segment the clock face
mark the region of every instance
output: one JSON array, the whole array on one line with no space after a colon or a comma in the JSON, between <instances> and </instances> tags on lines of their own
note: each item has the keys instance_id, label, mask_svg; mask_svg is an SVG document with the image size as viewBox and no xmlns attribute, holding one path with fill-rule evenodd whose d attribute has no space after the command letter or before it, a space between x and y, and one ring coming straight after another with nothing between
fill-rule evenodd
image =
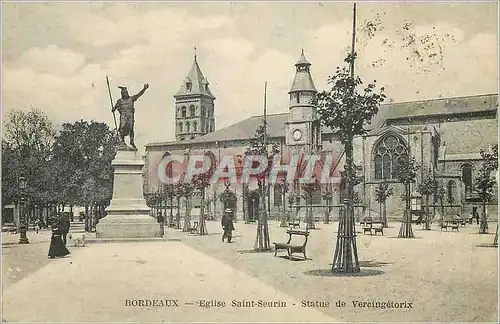
<instances>
[{"instance_id":1,"label":"clock face","mask_svg":"<svg viewBox=\"0 0 500 324\"><path fill-rule=\"evenodd\" d=\"M296 129L293 133L293 139L296 141L300 140L302 137L302 132L300 130Z\"/></svg>"}]
</instances>

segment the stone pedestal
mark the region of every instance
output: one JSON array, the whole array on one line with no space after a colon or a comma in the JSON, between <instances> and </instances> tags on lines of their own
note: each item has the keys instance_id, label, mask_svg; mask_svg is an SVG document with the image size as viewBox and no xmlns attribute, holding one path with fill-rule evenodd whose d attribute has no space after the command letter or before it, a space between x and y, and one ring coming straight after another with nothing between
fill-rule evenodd
<instances>
[{"instance_id":1,"label":"stone pedestal","mask_svg":"<svg viewBox=\"0 0 500 324\"><path fill-rule=\"evenodd\" d=\"M160 226L155 219L150 214L150 209L147 205L143 195L142 170L144 163L142 157L135 151L120 148L115 158L112 162L114 169L114 181L113 196L109 206L106 210L107 216L101 219L97 225L96 230L96 238L144 238L161 237Z\"/></svg>"}]
</instances>

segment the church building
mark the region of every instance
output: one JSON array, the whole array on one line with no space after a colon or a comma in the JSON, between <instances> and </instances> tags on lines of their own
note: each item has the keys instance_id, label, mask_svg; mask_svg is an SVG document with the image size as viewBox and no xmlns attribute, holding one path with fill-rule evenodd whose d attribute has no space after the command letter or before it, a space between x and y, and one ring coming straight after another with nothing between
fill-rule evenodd
<instances>
[{"instance_id":1,"label":"church building","mask_svg":"<svg viewBox=\"0 0 500 324\"><path fill-rule=\"evenodd\" d=\"M468 217L473 207L481 204L473 184L482 162L480 152L498 143L498 93L470 96L383 104L369 126L369 133L356 138L354 144L354 160L363 181L355 187L356 202L358 214L379 218L379 205L375 199L375 188L385 180L395 192L387 201L387 214L390 219L401 219L405 205L401 197L405 189L397 179L395 163L398 157L409 152L420 166L416 182L412 184L412 209L419 210L423 201L416 188L429 176L439 181L445 189L444 207L446 216L458 214ZM241 160L258 127L263 124L263 116L253 116L219 130L215 128L215 96L210 90L208 81L202 72L195 56L192 67L175 96L175 141L150 143L146 145L145 186L145 194L152 194L161 189L162 185L158 178L158 167L163 157L169 154L185 155L194 152L201 152L218 163L223 156L231 155ZM321 152L332 156L336 170L342 170L345 157L343 148L332 130L322 125L315 107L311 102L317 91L313 81L311 65L302 52L295 66L295 73L289 93L288 112L266 115L268 140L279 144L280 152ZM256 192L257 184L227 186L222 183L208 187L205 197L209 198L207 210L220 217L223 207L220 201L220 195L229 190L235 197L233 208L237 219L251 220L256 218L256 210L262 205ZM343 199L343 183L323 184L313 195L314 215L323 217L328 203L334 220ZM292 192L282 192L281 187L271 185L265 206L269 209L271 217L276 217L288 209L288 195ZM494 198L488 205L488 215L497 215L496 191ZM294 208L295 217L303 217L303 213ZM304 204L299 200L295 204Z\"/></svg>"}]
</instances>

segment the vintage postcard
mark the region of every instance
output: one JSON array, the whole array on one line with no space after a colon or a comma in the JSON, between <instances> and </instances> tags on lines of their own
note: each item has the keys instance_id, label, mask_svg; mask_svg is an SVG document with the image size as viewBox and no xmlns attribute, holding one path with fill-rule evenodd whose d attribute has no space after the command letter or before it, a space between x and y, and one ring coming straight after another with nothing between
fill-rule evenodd
<instances>
[{"instance_id":1,"label":"vintage postcard","mask_svg":"<svg viewBox=\"0 0 500 324\"><path fill-rule=\"evenodd\" d=\"M322 322L498 322L498 24L498 2L342 2L338 1L256 2L230 1L208 2L28 2L2 1L2 108L1 317L3 322L131 322L150 323L181 322Z\"/></svg>"}]
</instances>

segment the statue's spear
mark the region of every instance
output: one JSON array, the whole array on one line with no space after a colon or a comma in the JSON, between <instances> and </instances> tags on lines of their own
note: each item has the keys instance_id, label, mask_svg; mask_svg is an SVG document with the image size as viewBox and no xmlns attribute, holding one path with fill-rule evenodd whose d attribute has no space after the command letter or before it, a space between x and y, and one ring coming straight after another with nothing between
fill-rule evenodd
<instances>
[{"instance_id":1,"label":"statue's spear","mask_svg":"<svg viewBox=\"0 0 500 324\"><path fill-rule=\"evenodd\" d=\"M106 79L108 91L110 99L111 104L111 108L113 109L114 105L113 104L112 94L111 93L109 79L107 75L106 78ZM115 127L116 132L118 133L118 131L116 119L115 112L112 110L113 116Z\"/></svg>"}]
</instances>

